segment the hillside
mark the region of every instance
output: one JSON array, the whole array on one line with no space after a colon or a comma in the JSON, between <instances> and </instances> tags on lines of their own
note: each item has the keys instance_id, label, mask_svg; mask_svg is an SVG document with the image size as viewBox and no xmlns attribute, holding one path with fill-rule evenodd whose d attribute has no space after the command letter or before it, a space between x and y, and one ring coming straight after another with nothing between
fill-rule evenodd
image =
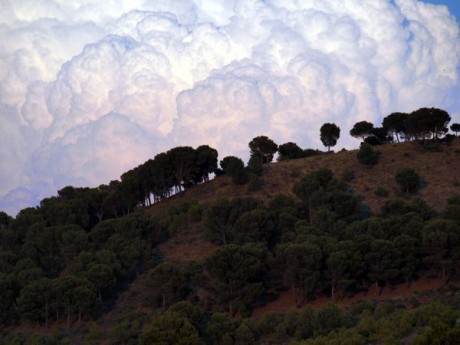
<instances>
[{"instance_id":1,"label":"hillside","mask_svg":"<svg viewBox=\"0 0 460 345\"><path fill-rule=\"evenodd\" d=\"M264 183L261 189L257 191L248 191L248 185L239 186L232 183L231 179L225 176L219 177L205 184L199 185L148 209L147 212L154 214L172 205L186 201L196 200L204 204L209 204L224 196L230 198L251 196L267 202L280 193L295 197L292 191L293 184L306 174L312 171L325 168L332 170L336 176L342 177L344 173L352 172L354 177L349 183L354 192L363 197L363 203L369 206L373 212L378 212L380 205L383 200L375 195L375 188L382 187L389 191L389 198L400 196L400 189L395 180L395 175L398 170L408 167L415 169L427 184L417 195L438 211L443 210L447 199L459 193L460 185L460 139L456 139L449 145L442 145L435 149L426 150L418 142L407 142L383 145L375 147L381 154L378 164L371 168L359 163L356 157L357 150L343 151L330 154L272 163L265 167L263 178Z\"/></svg>"},{"instance_id":2,"label":"hillside","mask_svg":"<svg viewBox=\"0 0 460 345\"><path fill-rule=\"evenodd\" d=\"M143 342L155 338L172 316L172 307L201 343L223 343L226 336L230 336L234 344L269 343L278 344L310 338L344 326L362 338L363 334L354 320L365 317L353 308L360 303L366 303L368 312L377 313L379 306L392 305L392 312L409 313L408 309L426 305L430 309L432 303L457 303L460 254L460 224L441 216L450 198L460 195L460 140L456 138L450 145L442 144L436 148L426 149L416 142L383 145L375 147L380 153L378 164L370 168L358 162L355 150L266 164L256 188L249 183L237 185L227 176L219 176L206 183L197 185L131 215L114 220L104 220L88 233L89 248L97 254L91 259L75 256L60 274L64 276L69 271L90 278L91 266L85 273L84 262L95 259L99 268L110 266L118 284L100 282L100 292L110 297L92 312L84 314L81 322L73 315L73 327L66 329L64 320L51 321L51 328L43 328L44 318L37 318L39 327L25 321L12 328L4 328L5 339L11 340L11 334L41 334L46 337L71 339L72 343L118 344ZM305 206L293 190L305 177L321 169L330 169L337 181L346 180L347 185L333 184L323 190L321 195L338 195L346 201L361 203L342 215L329 199L323 200L326 217L316 220L308 219L303 210ZM289 318L303 310L308 314L313 306L318 321L331 300L343 309L333 310L341 321L327 331L320 325L314 333L299 333L288 331ZM229 235L227 246L210 235L210 212L217 205L226 205L233 214L225 225ZM427 216L415 206L407 207L411 210L379 217L382 204L399 197L408 205L419 198L437 212ZM403 168L413 168L422 178L421 188L416 194L404 195L395 180L396 173ZM224 295L228 273L236 272L257 262L250 270L238 273L246 285L234 285L238 291ZM252 258L233 267L230 263L222 273L215 263L223 259L224 248L232 258ZM288 328L275 330L257 323L272 317ZM427 242L426 235L432 232L438 236L446 236L446 243ZM358 259L353 265L336 271L333 265ZM418 337L419 329L408 325L407 335ZM212 327L222 328L228 322L228 334L211 331ZM286 275L297 263L300 259L299 273L294 271ZM314 277L314 283L304 281L301 275ZM360 209L369 209L368 215L358 216ZM387 190L387 195L376 193L377 188ZM21 310L26 308L21 290ZM181 299L191 304L175 306ZM300 275L301 281L294 280L293 275ZM56 307L63 316L66 309ZM336 216L332 223L326 218ZM335 254L338 261L330 263ZM201 315L197 321L192 315ZM113 252L111 259L106 252Z\"/></svg>"},{"instance_id":3,"label":"hillside","mask_svg":"<svg viewBox=\"0 0 460 345\"><path fill-rule=\"evenodd\" d=\"M278 194L283 194L295 197L292 190L295 183L304 175L315 170L327 168L333 171L335 175L340 176L352 172L354 177L349 183L354 192L360 196L364 204L370 207L372 213L379 213L381 205L387 200L396 197L407 197L400 191L400 187L395 180L395 175L399 170L409 167L415 169L421 176L426 185L415 195L408 196L420 198L436 211L441 212L444 208L448 199L460 194L460 139L456 139L451 145L443 145L437 149L427 150L415 142L405 142L378 146L377 150L381 153L378 164L371 168L359 163L356 157L357 150L343 151L331 154L300 159L271 163L265 169L263 177L264 182L260 190L254 191L248 191L248 185L237 186L233 183L229 177L225 176L218 177L204 185L199 185L145 210L152 215L160 215L171 206L192 201L196 201L207 206L222 197L231 198L246 197L251 196L267 203ZM178 262L185 262L203 259L216 250L217 246L204 239L201 224L197 227L173 237L159 247L160 253L170 260ZM378 187L382 187L389 191L388 197L377 196L375 192Z\"/></svg>"}]
</instances>

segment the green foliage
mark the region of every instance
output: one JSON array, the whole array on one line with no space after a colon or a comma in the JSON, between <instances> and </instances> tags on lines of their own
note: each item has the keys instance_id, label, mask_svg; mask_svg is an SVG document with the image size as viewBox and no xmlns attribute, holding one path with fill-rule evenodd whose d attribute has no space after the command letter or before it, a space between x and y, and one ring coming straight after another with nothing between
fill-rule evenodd
<instances>
[{"instance_id":1,"label":"green foliage","mask_svg":"<svg viewBox=\"0 0 460 345\"><path fill-rule=\"evenodd\" d=\"M182 301L172 305L168 310L169 312L173 312L183 317L187 318L192 325L197 329L201 327L204 320L205 314L203 310L199 306L188 301Z\"/></svg>"},{"instance_id":2,"label":"green foliage","mask_svg":"<svg viewBox=\"0 0 460 345\"><path fill-rule=\"evenodd\" d=\"M246 313L254 307L258 297L264 292L265 288L263 283L267 269L266 263L268 254L266 248L261 245L248 244L241 246L230 244L220 248L211 256L206 260L205 269L209 279L207 284L212 297L219 305L226 305L226 310L232 316L237 311Z\"/></svg>"},{"instance_id":3,"label":"green foliage","mask_svg":"<svg viewBox=\"0 0 460 345\"><path fill-rule=\"evenodd\" d=\"M161 305L164 309L172 304L181 300L185 299L190 292L190 278L187 273L181 268L169 262L165 262L160 264L151 271L149 285L153 287L154 291L154 295L153 295L156 305Z\"/></svg>"},{"instance_id":4,"label":"green foliage","mask_svg":"<svg viewBox=\"0 0 460 345\"><path fill-rule=\"evenodd\" d=\"M99 303L102 303L102 290L110 288L114 286L116 281L113 270L110 266L103 264L96 264L91 265L84 275L94 286L98 290L98 295Z\"/></svg>"},{"instance_id":5,"label":"green foliage","mask_svg":"<svg viewBox=\"0 0 460 345\"><path fill-rule=\"evenodd\" d=\"M458 273L458 262L459 254L458 247L460 244L460 226L452 221L441 219L434 219L425 223L422 230L422 247L426 253L425 262L433 269L441 273L444 283L456 272Z\"/></svg>"},{"instance_id":6,"label":"green foliage","mask_svg":"<svg viewBox=\"0 0 460 345\"><path fill-rule=\"evenodd\" d=\"M353 170L345 170L344 172L343 170L342 177L341 175L342 180L346 182L350 182L355 178L355 174Z\"/></svg>"},{"instance_id":7,"label":"green foliage","mask_svg":"<svg viewBox=\"0 0 460 345\"><path fill-rule=\"evenodd\" d=\"M168 236L173 236L190 230L192 224L198 223L201 221L203 213L204 212L202 206L195 201L190 202L184 202L180 204L176 204L169 207L166 212L162 213L158 218L160 228L166 232Z\"/></svg>"},{"instance_id":8,"label":"green foliage","mask_svg":"<svg viewBox=\"0 0 460 345\"><path fill-rule=\"evenodd\" d=\"M320 282L320 269L322 261L322 253L320 248L314 244L306 243L288 243L279 245L276 249L276 255L277 265L282 275L285 286L292 289L296 296L296 302L299 306L306 299L307 301L313 298Z\"/></svg>"},{"instance_id":9,"label":"green foliage","mask_svg":"<svg viewBox=\"0 0 460 345\"><path fill-rule=\"evenodd\" d=\"M250 173L256 176L261 176L263 173L264 168L263 165L263 160L261 157L257 156L251 156L248 162L248 169Z\"/></svg>"},{"instance_id":10,"label":"green foliage","mask_svg":"<svg viewBox=\"0 0 460 345\"><path fill-rule=\"evenodd\" d=\"M396 181L400 186L402 191L406 193L406 194L413 193L417 192L419 188L421 179L420 177L414 169L410 168L405 168L398 171L395 176Z\"/></svg>"},{"instance_id":11,"label":"green foliage","mask_svg":"<svg viewBox=\"0 0 460 345\"><path fill-rule=\"evenodd\" d=\"M261 190L264 185L264 180L260 177L256 175L252 175L250 178L250 180L248 186L248 191L253 192L255 192Z\"/></svg>"},{"instance_id":12,"label":"green foliage","mask_svg":"<svg viewBox=\"0 0 460 345\"><path fill-rule=\"evenodd\" d=\"M262 208L258 208L251 211L247 211L240 216L235 224L233 234L233 241L238 244L242 244L250 242L261 242L267 245L275 234L275 227L270 214Z\"/></svg>"},{"instance_id":13,"label":"green foliage","mask_svg":"<svg viewBox=\"0 0 460 345\"><path fill-rule=\"evenodd\" d=\"M133 312L124 317L122 321L110 329L108 336L111 344L119 344L134 345L139 344L140 341L139 338L148 319L147 315L137 312ZM98 329L95 325L90 330L90 335L86 339L88 343L95 343L103 341L105 337L104 336L101 329Z\"/></svg>"},{"instance_id":14,"label":"green foliage","mask_svg":"<svg viewBox=\"0 0 460 345\"><path fill-rule=\"evenodd\" d=\"M357 156L359 162L364 165L371 167L373 166L378 162L380 153L373 148L372 146L367 143L361 143L360 148L358 151Z\"/></svg>"},{"instance_id":15,"label":"green foliage","mask_svg":"<svg viewBox=\"0 0 460 345\"><path fill-rule=\"evenodd\" d=\"M381 197L388 197L389 195L389 191L383 187L382 186L378 186L380 187L377 187L375 191L375 195Z\"/></svg>"},{"instance_id":16,"label":"green foliage","mask_svg":"<svg viewBox=\"0 0 460 345\"><path fill-rule=\"evenodd\" d=\"M252 198L238 198L231 201L225 198L217 201L209 207L205 215L205 219L206 231L210 240L218 243L225 244L232 242L235 238L235 225L239 218L246 212L252 211L259 206L259 202Z\"/></svg>"},{"instance_id":17,"label":"green foliage","mask_svg":"<svg viewBox=\"0 0 460 345\"><path fill-rule=\"evenodd\" d=\"M3 273L0 273L0 320L2 324L6 324L10 321L12 321L12 316L14 313L14 302L17 296L17 291L14 280L12 275Z\"/></svg>"},{"instance_id":18,"label":"green foliage","mask_svg":"<svg viewBox=\"0 0 460 345\"><path fill-rule=\"evenodd\" d=\"M154 318L144 330L140 338L140 344L147 345L151 344L166 345L172 344L183 345L199 345L199 336L198 332L188 319L174 312L167 312Z\"/></svg>"},{"instance_id":19,"label":"green foliage","mask_svg":"<svg viewBox=\"0 0 460 345\"><path fill-rule=\"evenodd\" d=\"M234 335L236 345L247 345L256 344L255 339L254 333L248 326L245 322L242 322L239 326L235 331L235 337Z\"/></svg>"},{"instance_id":20,"label":"green foliage","mask_svg":"<svg viewBox=\"0 0 460 345\"><path fill-rule=\"evenodd\" d=\"M444 217L444 218L456 221L459 225L460 223L460 195L455 197L450 198L447 200L447 204L443 213Z\"/></svg>"},{"instance_id":21,"label":"green foliage","mask_svg":"<svg viewBox=\"0 0 460 345\"><path fill-rule=\"evenodd\" d=\"M339 181L333 177L333 173L328 169L322 169L313 172L307 175L294 185L293 191L302 201L308 211L308 219L312 225L315 220L321 219L314 213L326 210L333 212L328 214L346 221L354 219L358 215L359 205L358 200L348 190L347 185L343 182Z\"/></svg>"},{"instance_id":22,"label":"green foliage","mask_svg":"<svg viewBox=\"0 0 460 345\"><path fill-rule=\"evenodd\" d=\"M206 327L206 337L211 344L233 344L233 339L235 335L235 332L239 326L239 322L234 319L229 318L226 314L220 313L213 313Z\"/></svg>"}]
</instances>

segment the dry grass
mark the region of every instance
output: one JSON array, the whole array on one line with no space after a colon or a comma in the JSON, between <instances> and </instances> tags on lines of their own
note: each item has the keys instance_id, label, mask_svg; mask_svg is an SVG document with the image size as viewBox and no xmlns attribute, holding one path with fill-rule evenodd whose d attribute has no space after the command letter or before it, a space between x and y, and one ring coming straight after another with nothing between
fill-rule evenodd
<instances>
[{"instance_id":1,"label":"dry grass","mask_svg":"<svg viewBox=\"0 0 460 345\"><path fill-rule=\"evenodd\" d=\"M436 149L425 150L420 144L413 142L386 145L375 147L381 153L379 161L374 167L370 168L359 163L356 156L357 151L343 151L331 154L273 163L266 166L262 179L264 183L261 189L254 192L249 192L247 184L239 186L233 184L229 177L223 176L216 178L208 183L193 187L182 193L151 207L148 211L154 214L159 214L173 204L196 200L203 205L210 204L223 197L232 198L250 196L267 202L280 193L293 196L292 189L294 184L306 174L317 169L327 168L332 170L337 178L341 178L345 172L350 171L354 172L354 179L349 183L354 192L363 198L363 203L371 208L372 212L378 212L385 198L376 196L375 191L379 186L389 191L388 198L405 197L400 191L395 179L396 172L403 168L414 168L426 183L426 187L411 197L419 197L426 201L429 205L438 211L442 211L448 198L460 194L460 138L456 138L450 146L442 144Z\"/></svg>"}]
</instances>

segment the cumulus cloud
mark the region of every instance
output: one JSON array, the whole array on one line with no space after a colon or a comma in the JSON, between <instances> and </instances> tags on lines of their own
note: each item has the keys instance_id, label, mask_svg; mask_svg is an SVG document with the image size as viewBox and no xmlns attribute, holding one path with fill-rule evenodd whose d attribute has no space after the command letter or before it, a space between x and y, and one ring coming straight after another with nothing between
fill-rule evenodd
<instances>
[{"instance_id":1,"label":"cumulus cloud","mask_svg":"<svg viewBox=\"0 0 460 345\"><path fill-rule=\"evenodd\" d=\"M239 0L217 2L210 0L135 1L127 0L107 1L21 0L0 3L0 69L0 180L0 208L14 214L22 207L32 205L66 185L94 186L119 177L124 172L172 146L208 144L217 148L221 157L232 154L248 159L247 143L256 135L267 135L279 143L294 141L303 147L321 148L318 132L323 122L335 122L343 129L339 146L351 147L356 145L346 134L356 121L366 120L379 124L383 116L393 111L410 111L423 106L435 106L447 109L456 120L460 114L458 68L460 55L459 26L444 6L430 5L418 0L335 1Z\"/></svg>"}]
</instances>

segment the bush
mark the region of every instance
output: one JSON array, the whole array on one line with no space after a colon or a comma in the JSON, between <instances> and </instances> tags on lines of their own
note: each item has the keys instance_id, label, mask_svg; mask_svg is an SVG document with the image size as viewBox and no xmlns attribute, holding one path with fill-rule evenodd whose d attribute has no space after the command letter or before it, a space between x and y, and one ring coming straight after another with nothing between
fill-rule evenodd
<instances>
[{"instance_id":1,"label":"bush","mask_svg":"<svg viewBox=\"0 0 460 345\"><path fill-rule=\"evenodd\" d=\"M252 175L250 179L248 187L248 191L253 192L261 190L264 184L264 182L262 178L260 176L256 175Z\"/></svg>"},{"instance_id":2,"label":"bush","mask_svg":"<svg viewBox=\"0 0 460 345\"><path fill-rule=\"evenodd\" d=\"M372 146L367 143L362 143L358 152L357 157L359 162L363 164L371 167L377 163L378 162L380 153L379 152L374 150Z\"/></svg>"},{"instance_id":3,"label":"bush","mask_svg":"<svg viewBox=\"0 0 460 345\"><path fill-rule=\"evenodd\" d=\"M397 183L401 186L401 190L407 194L412 193L414 193L418 191L420 187L421 178L420 177L414 169L410 168L404 168L397 172L396 176L395 176Z\"/></svg>"},{"instance_id":4,"label":"bush","mask_svg":"<svg viewBox=\"0 0 460 345\"><path fill-rule=\"evenodd\" d=\"M346 182L350 182L355 178L355 174L353 170L345 170L342 174L342 180Z\"/></svg>"},{"instance_id":5,"label":"bush","mask_svg":"<svg viewBox=\"0 0 460 345\"><path fill-rule=\"evenodd\" d=\"M263 159L258 156L252 156L249 160L248 164L248 168L249 172L255 175L260 176L262 175L263 171Z\"/></svg>"},{"instance_id":6,"label":"bush","mask_svg":"<svg viewBox=\"0 0 460 345\"><path fill-rule=\"evenodd\" d=\"M381 197L388 197L389 193L390 192L386 189L380 186L375 190L375 195Z\"/></svg>"}]
</instances>

